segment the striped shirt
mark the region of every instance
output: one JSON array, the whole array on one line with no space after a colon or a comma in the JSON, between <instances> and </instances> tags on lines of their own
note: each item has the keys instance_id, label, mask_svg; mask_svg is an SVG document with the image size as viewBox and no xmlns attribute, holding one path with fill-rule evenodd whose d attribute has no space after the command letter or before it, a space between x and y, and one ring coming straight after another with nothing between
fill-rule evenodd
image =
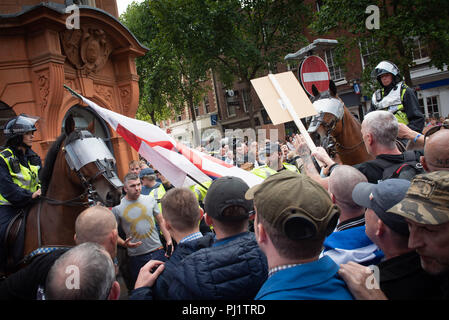
<instances>
[{"instance_id":1,"label":"striped shirt","mask_svg":"<svg viewBox=\"0 0 449 320\"><path fill-rule=\"evenodd\" d=\"M337 225L336 231L341 231L349 228L362 226L365 225L365 218L364 214L360 215L360 216L346 220L342 222Z\"/></svg>"}]
</instances>

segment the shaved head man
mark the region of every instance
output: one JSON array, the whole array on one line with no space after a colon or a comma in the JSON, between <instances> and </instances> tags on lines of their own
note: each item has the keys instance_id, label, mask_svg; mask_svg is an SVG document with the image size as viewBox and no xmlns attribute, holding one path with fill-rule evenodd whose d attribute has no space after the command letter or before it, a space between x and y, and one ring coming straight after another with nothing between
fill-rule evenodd
<instances>
[{"instance_id":1,"label":"shaved head man","mask_svg":"<svg viewBox=\"0 0 449 320\"><path fill-rule=\"evenodd\" d=\"M86 242L94 242L102 245L111 256L112 258L116 258L117 248L117 235L118 237L117 223L115 217L108 208L101 206L94 206L83 211L78 217L76 221L75 228L76 232L74 238L76 243L79 244Z\"/></svg>"},{"instance_id":2,"label":"shaved head man","mask_svg":"<svg viewBox=\"0 0 449 320\"><path fill-rule=\"evenodd\" d=\"M367 178L358 170L351 166L345 165L340 165L335 168L330 175L328 188L332 198L333 202L339 206L341 210L340 217L340 223L349 219L357 217L364 214L365 209L354 202L352 198L352 191L357 184L361 182L367 182Z\"/></svg>"},{"instance_id":3,"label":"shaved head man","mask_svg":"<svg viewBox=\"0 0 449 320\"><path fill-rule=\"evenodd\" d=\"M329 256L337 265L353 261L366 265L376 264L383 258L383 254L377 245L372 242L367 236L365 232L365 208L357 204L352 197L352 193L357 184L364 183L368 181L365 175L355 168L347 165L338 165L332 172L329 178L328 190L331 195L332 200L340 209L340 217L336 228L333 233L326 238L323 244L324 249L323 254Z\"/></svg>"},{"instance_id":4,"label":"shaved head man","mask_svg":"<svg viewBox=\"0 0 449 320\"><path fill-rule=\"evenodd\" d=\"M420 158L424 169L428 172L439 171L449 171L449 129L442 129L427 137L424 148L424 156Z\"/></svg>"}]
</instances>

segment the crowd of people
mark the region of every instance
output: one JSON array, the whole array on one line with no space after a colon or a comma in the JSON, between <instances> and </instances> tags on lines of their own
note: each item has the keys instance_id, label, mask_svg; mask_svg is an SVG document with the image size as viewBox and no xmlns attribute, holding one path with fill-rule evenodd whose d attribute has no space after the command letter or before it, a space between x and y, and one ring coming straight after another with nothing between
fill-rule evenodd
<instances>
[{"instance_id":1,"label":"crowd of people","mask_svg":"<svg viewBox=\"0 0 449 320\"><path fill-rule=\"evenodd\" d=\"M449 129L449 120L424 126L424 117L404 101L399 113L383 109L382 98L392 92L413 100L407 87L396 81L396 71L387 64L379 64L376 74L384 89L372 102L376 108L367 114L361 124L363 140L367 151L374 159L353 166L345 165L331 158L321 146L311 151L301 134L292 134L283 141L265 141L261 146L255 141L220 141L219 152L213 155L263 178L263 182L250 188L246 182L236 176L225 176L206 183L177 189L154 167L143 158L129 163L129 171L123 179L123 194L120 204L112 208L96 205L83 211L77 218L74 238L77 245L38 256L25 267L0 282L0 299L119 299L121 289L116 279L118 274L125 278L129 300L258 300L449 299ZM33 119L22 117L13 124L24 127L13 135L19 139L19 146L1 153L0 169L3 164L13 173L7 154L20 151L19 168L8 183L15 184L18 171L32 175L39 163L25 163L35 157L25 136L32 135L35 130ZM30 200L38 197L36 184L25 188L21 197ZM67 285L68 270L75 266L81 276ZM398 138L408 142L408 150L402 153L395 142ZM0 192L11 204L15 201L2 184ZM198 151L211 153L207 144ZM314 159L323 164L320 168Z\"/></svg>"},{"instance_id":2,"label":"crowd of people","mask_svg":"<svg viewBox=\"0 0 449 320\"><path fill-rule=\"evenodd\" d=\"M254 141L249 140L248 137L240 138L235 137L231 138L227 137L217 141L213 138L207 141L200 146L195 149L197 150L206 153L219 159L225 162L249 171L266 165L271 167L275 170L277 170L273 160L277 157L270 157L273 153L282 152L279 156L279 162L295 165L298 158L293 144L296 132L286 136L284 141L280 139L275 141L268 139L262 142L254 140Z\"/></svg>"}]
</instances>

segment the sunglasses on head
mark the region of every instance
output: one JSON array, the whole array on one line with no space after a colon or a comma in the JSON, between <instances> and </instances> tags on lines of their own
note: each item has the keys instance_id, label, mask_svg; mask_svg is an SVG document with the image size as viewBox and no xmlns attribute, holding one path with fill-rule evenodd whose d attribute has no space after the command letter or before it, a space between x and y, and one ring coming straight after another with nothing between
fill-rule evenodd
<instances>
[{"instance_id":1,"label":"sunglasses on head","mask_svg":"<svg viewBox=\"0 0 449 320\"><path fill-rule=\"evenodd\" d=\"M424 138L424 145L426 142L427 138L436 132L443 128L445 129L449 129L449 121L447 120L445 120L445 122L443 124L435 126L431 128L425 133Z\"/></svg>"}]
</instances>

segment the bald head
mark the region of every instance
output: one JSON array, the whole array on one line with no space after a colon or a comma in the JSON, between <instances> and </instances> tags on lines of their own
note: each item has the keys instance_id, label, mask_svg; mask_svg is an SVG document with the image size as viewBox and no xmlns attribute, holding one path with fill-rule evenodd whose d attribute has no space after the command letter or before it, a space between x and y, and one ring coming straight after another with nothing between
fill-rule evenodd
<instances>
[{"instance_id":1,"label":"bald head","mask_svg":"<svg viewBox=\"0 0 449 320\"><path fill-rule=\"evenodd\" d=\"M108 208L101 206L93 206L83 211L78 217L75 224L76 240L77 244L88 242L93 242L104 246L113 231L117 230L117 223L114 215Z\"/></svg>"},{"instance_id":2,"label":"bald head","mask_svg":"<svg viewBox=\"0 0 449 320\"><path fill-rule=\"evenodd\" d=\"M449 171L449 129L441 129L427 138L425 144L424 150L424 154L425 162L429 171L438 171L442 170Z\"/></svg>"},{"instance_id":3,"label":"bald head","mask_svg":"<svg viewBox=\"0 0 449 320\"><path fill-rule=\"evenodd\" d=\"M354 213L357 213L363 208L359 206L352 200L352 192L356 185L361 182L367 182L367 178L360 171L356 169L351 166L345 165L338 165L332 172L329 179L329 191L334 195L336 203L344 212L358 211Z\"/></svg>"}]
</instances>

